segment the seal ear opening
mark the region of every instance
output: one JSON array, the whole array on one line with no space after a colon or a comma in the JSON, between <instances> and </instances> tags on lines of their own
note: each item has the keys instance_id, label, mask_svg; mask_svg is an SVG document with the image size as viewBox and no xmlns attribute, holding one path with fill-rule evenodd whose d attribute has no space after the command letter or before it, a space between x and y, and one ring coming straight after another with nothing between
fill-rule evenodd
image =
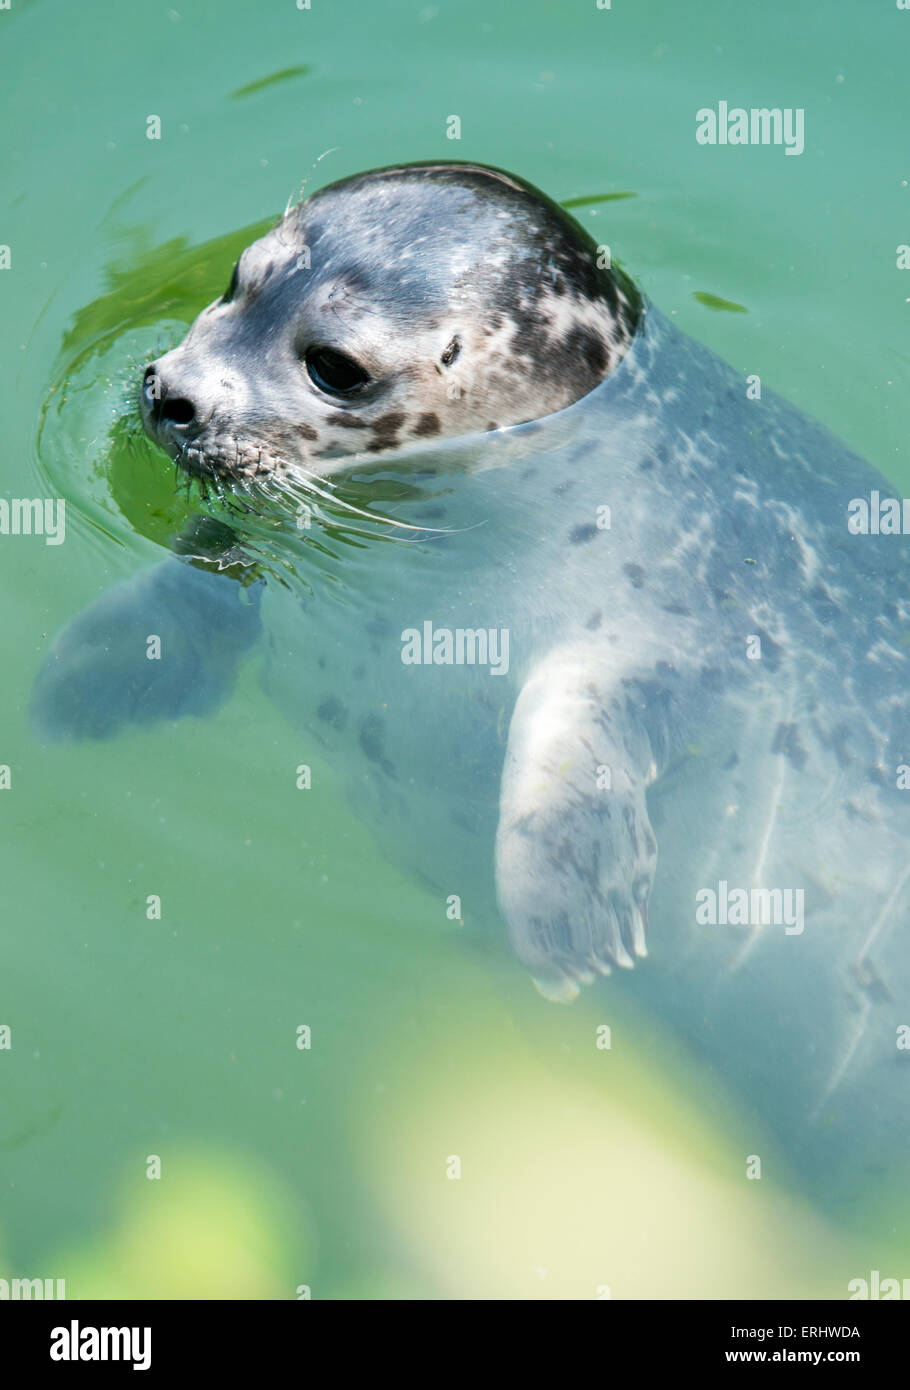
<instances>
[{"instance_id":1,"label":"seal ear opening","mask_svg":"<svg viewBox=\"0 0 910 1390\"><path fill-rule=\"evenodd\" d=\"M449 367L454 363L461 351L461 341L456 333L452 338L440 356L440 361L444 367Z\"/></svg>"}]
</instances>

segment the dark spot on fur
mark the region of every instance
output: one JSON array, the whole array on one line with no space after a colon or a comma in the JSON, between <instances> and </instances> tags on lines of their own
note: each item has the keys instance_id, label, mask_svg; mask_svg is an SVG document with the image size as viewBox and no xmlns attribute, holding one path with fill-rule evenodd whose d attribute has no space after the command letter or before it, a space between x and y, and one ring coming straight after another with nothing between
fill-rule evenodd
<instances>
[{"instance_id":1,"label":"dark spot on fur","mask_svg":"<svg viewBox=\"0 0 910 1390\"><path fill-rule=\"evenodd\" d=\"M712 690L717 690L722 688L724 683L723 674L720 668L712 666L703 666L699 673L699 678L702 685Z\"/></svg>"},{"instance_id":2,"label":"dark spot on fur","mask_svg":"<svg viewBox=\"0 0 910 1390\"><path fill-rule=\"evenodd\" d=\"M591 631L595 631L601 626L602 620L602 614L601 610L596 610L588 619L585 625L586 629Z\"/></svg>"},{"instance_id":3,"label":"dark spot on fur","mask_svg":"<svg viewBox=\"0 0 910 1390\"><path fill-rule=\"evenodd\" d=\"M734 750L726 761L723 766L725 771L731 769L737 765L739 761L739 754Z\"/></svg>"},{"instance_id":4,"label":"dark spot on fur","mask_svg":"<svg viewBox=\"0 0 910 1390\"><path fill-rule=\"evenodd\" d=\"M317 715L322 721L339 730L343 729L347 720L347 709L341 700L336 696L332 695L323 700L317 708Z\"/></svg>"},{"instance_id":5,"label":"dark spot on fur","mask_svg":"<svg viewBox=\"0 0 910 1390\"><path fill-rule=\"evenodd\" d=\"M378 418L372 425L373 433L371 441L366 447L366 452L380 452L394 447L398 442L398 432L407 420L407 416L404 412L392 411Z\"/></svg>"},{"instance_id":6,"label":"dark spot on fur","mask_svg":"<svg viewBox=\"0 0 910 1390\"><path fill-rule=\"evenodd\" d=\"M594 524L589 523L576 526L569 534L569 540L571 544L576 545L586 543L594 539L597 534L597 528Z\"/></svg>"},{"instance_id":7,"label":"dark spot on fur","mask_svg":"<svg viewBox=\"0 0 910 1390\"><path fill-rule=\"evenodd\" d=\"M677 601L675 601L663 606L664 611L675 615L684 616L691 616L690 611L686 605Z\"/></svg>"},{"instance_id":8,"label":"dark spot on fur","mask_svg":"<svg viewBox=\"0 0 910 1390\"><path fill-rule=\"evenodd\" d=\"M595 378L599 379L605 375L610 359L602 338L593 330L580 328L573 331L570 335L571 349L573 356L577 352L582 358Z\"/></svg>"},{"instance_id":9,"label":"dark spot on fur","mask_svg":"<svg viewBox=\"0 0 910 1390\"><path fill-rule=\"evenodd\" d=\"M886 781L884 770L880 765L874 765L868 771L868 780L878 785L884 785Z\"/></svg>"},{"instance_id":10,"label":"dark spot on fur","mask_svg":"<svg viewBox=\"0 0 910 1390\"><path fill-rule=\"evenodd\" d=\"M328 423L334 425L349 429L359 429L361 430L370 428L369 423L365 421L360 417L339 412L328 417Z\"/></svg>"},{"instance_id":11,"label":"dark spot on fur","mask_svg":"<svg viewBox=\"0 0 910 1390\"><path fill-rule=\"evenodd\" d=\"M458 356L461 350L461 342L456 334L451 340L442 353L440 359L441 363L447 367L451 366Z\"/></svg>"},{"instance_id":12,"label":"dark spot on fur","mask_svg":"<svg viewBox=\"0 0 910 1390\"><path fill-rule=\"evenodd\" d=\"M868 956L864 956L849 968L858 986L864 991L871 1002L876 1003L889 1003L894 1000L894 996L876 966Z\"/></svg>"},{"instance_id":13,"label":"dark spot on fur","mask_svg":"<svg viewBox=\"0 0 910 1390\"><path fill-rule=\"evenodd\" d=\"M827 587L823 583L819 583L809 592L809 598L815 613L823 621L833 621L840 613L840 607L834 600Z\"/></svg>"},{"instance_id":14,"label":"dark spot on fur","mask_svg":"<svg viewBox=\"0 0 910 1390\"><path fill-rule=\"evenodd\" d=\"M381 719L376 714L370 714L361 721L359 739L360 747L369 760L379 766L384 773L391 778L395 778L395 772L385 753L384 747L383 726Z\"/></svg>"},{"instance_id":15,"label":"dark spot on fur","mask_svg":"<svg viewBox=\"0 0 910 1390\"><path fill-rule=\"evenodd\" d=\"M564 496L569 490L575 486L577 479L571 478L554 486L553 493L554 496Z\"/></svg>"},{"instance_id":16,"label":"dark spot on fur","mask_svg":"<svg viewBox=\"0 0 910 1390\"><path fill-rule=\"evenodd\" d=\"M632 563L628 563L623 566L623 570L630 582L633 588L640 589L644 587L645 579L645 571L640 565Z\"/></svg>"},{"instance_id":17,"label":"dark spot on fur","mask_svg":"<svg viewBox=\"0 0 910 1390\"><path fill-rule=\"evenodd\" d=\"M484 429L488 432L497 430L499 426L497 422L488 422Z\"/></svg>"},{"instance_id":18,"label":"dark spot on fur","mask_svg":"<svg viewBox=\"0 0 910 1390\"><path fill-rule=\"evenodd\" d=\"M302 423L295 426L296 433L306 440L315 441L319 439L319 432L311 425L306 423Z\"/></svg>"},{"instance_id":19,"label":"dark spot on fur","mask_svg":"<svg viewBox=\"0 0 910 1390\"><path fill-rule=\"evenodd\" d=\"M784 755L797 770L802 770L807 761L807 753L800 743L797 726L792 723L780 723L776 728L772 746L772 752Z\"/></svg>"},{"instance_id":20,"label":"dark spot on fur","mask_svg":"<svg viewBox=\"0 0 910 1390\"><path fill-rule=\"evenodd\" d=\"M373 432L379 435L396 435L407 420L406 413L399 411L393 411L377 418L372 425Z\"/></svg>"},{"instance_id":21,"label":"dark spot on fur","mask_svg":"<svg viewBox=\"0 0 910 1390\"><path fill-rule=\"evenodd\" d=\"M438 433L442 427L438 416L432 412L425 412L420 415L416 424L413 429L413 433L418 436L429 436Z\"/></svg>"},{"instance_id":22,"label":"dark spot on fur","mask_svg":"<svg viewBox=\"0 0 910 1390\"><path fill-rule=\"evenodd\" d=\"M851 735L849 727L843 723L839 724L829 731L821 730L817 720L813 719L812 724L813 731L821 744L833 752L840 767L847 767L853 759L849 746Z\"/></svg>"}]
</instances>

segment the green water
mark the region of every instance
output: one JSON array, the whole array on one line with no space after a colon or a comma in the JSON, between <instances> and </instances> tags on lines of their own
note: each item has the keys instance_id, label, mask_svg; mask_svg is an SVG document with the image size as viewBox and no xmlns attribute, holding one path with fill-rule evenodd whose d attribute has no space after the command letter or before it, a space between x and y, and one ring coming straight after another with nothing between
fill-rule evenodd
<instances>
[{"instance_id":1,"label":"green water","mask_svg":"<svg viewBox=\"0 0 910 1390\"><path fill-rule=\"evenodd\" d=\"M872 1269L910 1274L907 1200L868 1181L848 1208L822 1216L793 1182L756 1117L625 1001L615 979L567 1010L544 1004L499 942L452 925L437 900L391 869L338 791L333 772L264 699L251 668L217 716L127 733L108 743L40 747L28 729L25 705L49 638L99 593L153 561L185 508L166 462L115 432L129 411L137 368L226 284L237 248L300 191L364 168L412 159L467 158L514 168L572 209L682 327L816 416L907 489L910 274L896 269L897 246L910 240L906 102L910 15L890 3L648 4L462 3L262 5L193 0L177 9L120 3L16 0L0 12L0 246L11 247L11 268L0 271L0 497L66 497L66 544L0 536L4 615L0 763L12 767L12 787L1 792L0 1022L12 1030L12 1048L0 1051L0 1276L66 1277L68 1296L288 1297L463 1297L734 1296L844 1295L847 1281ZM806 108L806 150L703 148L694 141L695 110L719 102ZM287 770L310 762L315 790L302 797ZM766 1156L762 1183L745 1182L745 1154ZM594 1046L601 1022L614 1029L609 1053ZM161 920L146 919L148 895L161 896ZM461 1181L446 1178L452 1154L463 1160ZM145 138L149 117L161 117L161 140ZM450 116L460 117L461 140L445 138Z\"/></svg>"}]
</instances>

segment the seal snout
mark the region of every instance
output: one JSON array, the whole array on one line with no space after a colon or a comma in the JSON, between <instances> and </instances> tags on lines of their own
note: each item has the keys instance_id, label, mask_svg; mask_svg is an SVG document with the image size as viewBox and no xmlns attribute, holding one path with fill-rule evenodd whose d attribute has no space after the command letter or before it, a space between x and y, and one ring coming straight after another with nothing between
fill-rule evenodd
<instances>
[{"instance_id":1,"label":"seal snout","mask_svg":"<svg viewBox=\"0 0 910 1390\"><path fill-rule=\"evenodd\" d=\"M265 466L276 472L279 464L273 449L250 426L237 376L219 356L202 354L184 344L145 366L139 390L140 411L146 434L189 474L207 478L240 479L251 471L262 472Z\"/></svg>"},{"instance_id":2,"label":"seal snout","mask_svg":"<svg viewBox=\"0 0 910 1390\"><path fill-rule=\"evenodd\" d=\"M147 434L173 458L190 471L211 470L231 431L224 428L222 402L232 394L233 382L224 378L223 369L216 365L210 371L198 370L195 360L179 347L149 364L144 372L140 389L140 411Z\"/></svg>"},{"instance_id":3,"label":"seal snout","mask_svg":"<svg viewBox=\"0 0 910 1390\"><path fill-rule=\"evenodd\" d=\"M177 383L171 374L161 367L162 358L145 368L141 390L141 405L147 428L158 439L172 431L177 438L184 435L190 427L199 425L199 405L193 394L188 391L184 383Z\"/></svg>"}]
</instances>

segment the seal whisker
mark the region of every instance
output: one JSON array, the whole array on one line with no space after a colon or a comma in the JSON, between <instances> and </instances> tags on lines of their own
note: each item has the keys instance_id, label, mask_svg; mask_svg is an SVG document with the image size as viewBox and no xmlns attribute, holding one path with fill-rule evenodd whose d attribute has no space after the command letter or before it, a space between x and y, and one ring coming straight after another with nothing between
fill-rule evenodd
<instances>
[{"instance_id":1,"label":"seal whisker","mask_svg":"<svg viewBox=\"0 0 910 1390\"><path fill-rule=\"evenodd\" d=\"M316 486L315 475L308 474L299 465L295 465L295 473L302 475L301 480L312 493L334 503L352 514L358 515L372 521L377 521L395 528L428 534L457 534L487 523L478 522L469 527L459 528L425 527L411 523L406 523L390 517L373 513L357 507L336 493L326 491Z\"/></svg>"}]
</instances>

